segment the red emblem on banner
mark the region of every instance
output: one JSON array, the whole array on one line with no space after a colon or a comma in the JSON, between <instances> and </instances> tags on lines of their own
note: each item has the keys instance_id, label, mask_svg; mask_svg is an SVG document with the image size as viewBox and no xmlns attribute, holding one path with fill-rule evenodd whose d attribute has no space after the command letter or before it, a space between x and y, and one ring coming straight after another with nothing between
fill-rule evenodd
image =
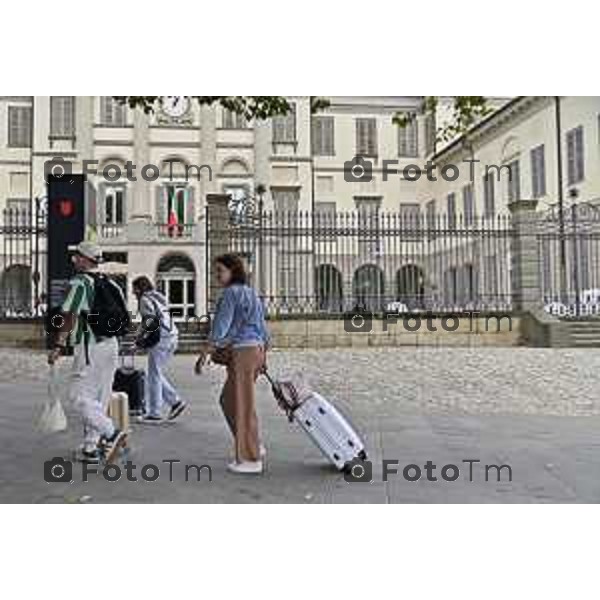
<instances>
[{"instance_id":1,"label":"red emblem on banner","mask_svg":"<svg viewBox=\"0 0 600 600\"><path fill-rule=\"evenodd\" d=\"M59 209L61 216L67 218L73 215L74 211L74 205L72 200L65 199L59 201Z\"/></svg>"}]
</instances>

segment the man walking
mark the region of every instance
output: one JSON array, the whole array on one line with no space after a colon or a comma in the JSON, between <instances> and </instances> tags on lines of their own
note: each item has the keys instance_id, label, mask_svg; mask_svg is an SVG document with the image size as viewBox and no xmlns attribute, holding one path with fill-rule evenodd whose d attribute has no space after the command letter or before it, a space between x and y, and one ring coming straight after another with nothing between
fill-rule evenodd
<instances>
[{"instance_id":1,"label":"man walking","mask_svg":"<svg viewBox=\"0 0 600 600\"><path fill-rule=\"evenodd\" d=\"M112 386L118 359L118 342L115 336L100 337L95 335L90 324L93 318L89 316L93 308L96 280L95 272L101 259L101 252L98 246L90 242L81 242L74 250L72 260L77 274L71 279L69 290L62 306L63 323L58 333L55 346L49 353L48 362L53 365L59 358L69 338L74 348L74 358L72 368L72 385L71 392L75 408L82 417L84 429L82 456L85 461L97 461L104 455L108 463L113 461L120 447L126 443L127 433L117 429L107 414L108 405L112 391ZM108 318L106 314L93 315L94 319ZM97 312L102 313L102 306ZM125 303L121 296L123 307Z\"/></svg>"}]
</instances>

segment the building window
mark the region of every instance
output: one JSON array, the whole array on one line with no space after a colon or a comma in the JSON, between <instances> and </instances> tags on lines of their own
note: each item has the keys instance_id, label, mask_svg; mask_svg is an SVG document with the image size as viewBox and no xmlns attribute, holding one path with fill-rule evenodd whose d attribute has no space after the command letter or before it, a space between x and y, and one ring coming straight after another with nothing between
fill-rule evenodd
<instances>
[{"instance_id":1,"label":"building window","mask_svg":"<svg viewBox=\"0 0 600 600\"><path fill-rule=\"evenodd\" d=\"M315 156L335 156L334 131L334 117L330 116L321 116L319 117L314 117L312 123L312 151Z\"/></svg>"},{"instance_id":2,"label":"building window","mask_svg":"<svg viewBox=\"0 0 600 600\"><path fill-rule=\"evenodd\" d=\"M376 119L372 118L360 118L356 120L356 155L358 156L377 157L377 126Z\"/></svg>"},{"instance_id":3,"label":"building window","mask_svg":"<svg viewBox=\"0 0 600 600\"><path fill-rule=\"evenodd\" d=\"M358 239L361 253L365 253L375 256L379 254L381 249L380 232L380 220L381 198L364 198L356 197L355 201L358 217Z\"/></svg>"},{"instance_id":4,"label":"building window","mask_svg":"<svg viewBox=\"0 0 600 600\"><path fill-rule=\"evenodd\" d=\"M122 104L117 101L111 96L103 96L101 99L101 108L100 115L101 123L104 125L116 127L122 127L126 125L127 108L125 104Z\"/></svg>"},{"instance_id":5,"label":"building window","mask_svg":"<svg viewBox=\"0 0 600 600\"><path fill-rule=\"evenodd\" d=\"M72 96L52 96L50 99L50 135L54 137L73 137L75 132L75 98Z\"/></svg>"},{"instance_id":6,"label":"building window","mask_svg":"<svg viewBox=\"0 0 600 600\"><path fill-rule=\"evenodd\" d=\"M493 218L496 212L495 205L495 183L493 175L489 173L483 177L484 203L484 216L487 218Z\"/></svg>"},{"instance_id":7,"label":"building window","mask_svg":"<svg viewBox=\"0 0 600 600\"><path fill-rule=\"evenodd\" d=\"M187 212L188 190L187 186L181 185L166 185L165 187L167 214L168 224L185 224L187 221Z\"/></svg>"},{"instance_id":8,"label":"building window","mask_svg":"<svg viewBox=\"0 0 600 600\"><path fill-rule=\"evenodd\" d=\"M405 227L415 228L419 223L420 218L421 214L421 205L418 203L401 203L399 209L400 207L400 216L402 225Z\"/></svg>"},{"instance_id":9,"label":"building window","mask_svg":"<svg viewBox=\"0 0 600 600\"><path fill-rule=\"evenodd\" d=\"M455 193L450 193L447 197L447 225L448 229L456 229L456 197Z\"/></svg>"},{"instance_id":10,"label":"building window","mask_svg":"<svg viewBox=\"0 0 600 600\"><path fill-rule=\"evenodd\" d=\"M520 200L520 168L519 161L515 160L508 165L509 169L508 180L508 202L514 202Z\"/></svg>"},{"instance_id":11,"label":"building window","mask_svg":"<svg viewBox=\"0 0 600 600\"><path fill-rule=\"evenodd\" d=\"M475 217L474 193L472 184L467 184L469 185L464 186L462 192L463 202L463 206L464 222L465 226L472 226L474 222Z\"/></svg>"},{"instance_id":12,"label":"building window","mask_svg":"<svg viewBox=\"0 0 600 600\"><path fill-rule=\"evenodd\" d=\"M293 212L297 212L299 207L300 193L299 189L289 189L283 188L281 189L273 189L272 194L275 210L287 213Z\"/></svg>"},{"instance_id":13,"label":"building window","mask_svg":"<svg viewBox=\"0 0 600 600\"><path fill-rule=\"evenodd\" d=\"M188 237L192 235L195 222L195 215L194 188L184 183L178 183L170 182L156 187L156 222L160 236L179 237Z\"/></svg>"},{"instance_id":14,"label":"building window","mask_svg":"<svg viewBox=\"0 0 600 600\"><path fill-rule=\"evenodd\" d=\"M425 154L429 155L435 151L437 134L436 127L436 119L434 114L428 114L425 119Z\"/></svg>"},{"instance_id":15,"label":"building window","mask_svg":"<svg viewBox=\"0 0 600 600\"><path fill-rule=\"evenodd\" d=\"M104 200L104 224L109 225L120 225L124 223L124 202L125 190L121 187L107 187L105 191Z\"/></svg>"},{"instance_id":16,"label":"building window","mask_svg":"<svg viewBox=\"0 0 600 600\"><path fill-rule=\"evenodd\" d=\"M285 115L280 115L272 118L272 125L273 143L296 143L296 105L291 102L289 112Z\"/></svg>"},{"instance_id":17,"label":"building window","mask_svg":"<svg viewBox=\"0 0 600 600\"><path fill-rule=\"evenodd\" d=\"M223 107L222 114L222 121L221 125L223 129L246 129L248 125L245 115L228 109Z\"/></svg>"},{"instance_id":18,"label":"building window","mask_svg":"<svg viewBox=\"0 0 600 600\"><path fill-rule=\"evenodd\" d=\"M543 144L531 150L532 191L532 197L537 199L546 195L545 155L545 149Z\"/></svg>"},{"instance_id":19,"label":"building window","mask_svg":"<svg viewBox=\"0 0 600 600\"><path fill-rule=\"evenodd\" d=\"M8 146L18 148L31 147L32 123L32 111L31 107L12 106L8 106Z\"/></svg>"},{"instance_id":20,"label":"building window","mask_svg":"<svg viewBox=\"0 0 600 600\"><path fill-rule=\"evenodd\" d=\"M321 202L315 202L315 235L317 239L327 239L328 237L332 240L336 239L335 233L336 217L336 202Z\"/></svg>"},{"instance_id":21,"label":"building window","mask_svg":"<svg viewBox=\"0 0 600 600\"><path fill-rule=\"evenodd\" d=\"M398 151L399 157L413 158L418 156L418 124L415 116L414 118L403 127L398 127Z\"/></svg>"},{"instance_id":22,"label":"building window","mask_svg":"<svg viewBox=\"0 0 600 600\"><path fill-rule=\"evenodd\" d=\"M580 126L567 132L567 156L568 178L568 184L573 185L583 181L585 175L584 164L584 136L583 127Z\"/></svg>"}]
</instances>

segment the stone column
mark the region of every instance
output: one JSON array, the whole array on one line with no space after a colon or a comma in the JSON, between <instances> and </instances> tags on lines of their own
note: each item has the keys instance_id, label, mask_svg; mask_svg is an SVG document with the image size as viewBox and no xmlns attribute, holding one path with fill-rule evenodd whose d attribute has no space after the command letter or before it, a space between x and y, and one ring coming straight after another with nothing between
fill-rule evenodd
<instances>
[{"instance_id":1,"label":"stone column","mask_svg":"<svg viewBox=\"0 0 600 600\"><path fill-rule=\"evenodd\" d=\"M151 232L152 216L155 212L149 181L145 181L141 174L143 167L149 163L149 117L141 109L137 108L132 111L133 115L133 163L136 168L134 173L137 181L131 184L127 210L128 217L127 230L127 236L130 241L151 241Z\"/></svg>"},{"instance_id":2,"label":"stone column","mask_svg":"<svg viewBox=\"0 0 600 600\"><path fill-rule=\"evenodd\" d=\"M207 283L207 308L208 312L213 312L219 289L216 279L216 275L214 267L214 258L229 251L230 244L230 233L229 196L221 194L209 194L207 197L207 241L206 245L207 259L208 260L206 277Z\"/></svg>"},{"instance_id":3,"label":"stone column","mask_svg":"<svg viewBox=\"0 0 600 600\"><path fill-rule=\"evenodd\" d=\"M513 305L516 311L534 313L538 312L542 302L540 274L540 261L537 235L538 229L537 200L519 200L509 204L508 208L512 216L512 237L511 241L512 285Z\"/></svg>"}]
</instances>

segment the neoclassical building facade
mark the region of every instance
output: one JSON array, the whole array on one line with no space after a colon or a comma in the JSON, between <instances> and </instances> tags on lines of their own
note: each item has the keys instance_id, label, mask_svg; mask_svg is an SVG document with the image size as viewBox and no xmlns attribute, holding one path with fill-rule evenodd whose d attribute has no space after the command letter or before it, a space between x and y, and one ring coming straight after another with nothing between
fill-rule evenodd
<instances>
[{"instance_id":1,"label":"neoclassical building facade","mask_svg":"<svg viewBox=\"0 0 600 600\"><path fill-rule=\"evenodd\" d=\"M28 208L32 198L45 196L45 175L59 158L70 163L73 172L88 171L93 190L89 204L89 234L98 240L110 260L121 263L129 281L143 273L157 280L177 315L202 314L206 308L206 199L209 194L227 194L235 201L255 199L257 185L264 186L264 208L324 215L350 210L363 214L386 211L402 215L451 213L490 215L505 212L510 200L538 197L542 204L554 202L560 184L565 194L575 185L582 199L600 198L600 98L563 97L559 101L561 132L557 138L557 100L544 97L494 98L489 101L496 110L467 135L442 146L435 143L435 120L419 113L422 97L329 97L329 107L311 115L311 97L289 97L293 109L288 115L263 122L250 122L217 106L200 106L186 97L166 97L151 115L120 105L111 97L39 97L0 96L0 209ZM416 182L405 179L404 168L410 165L422 166L431 160L438 168L467 159L479 161L477 169L489 164L515 166L514 180L491 183L478 169L472 179L468 165L462 164L459 179L430 181L423 176ZM16 290L20 298L31 295L31 265L3 255L0 270L4 289ZM351 295L362 257L355 255L346 273L338 264L313 265L340 273L342 293ZM371 177L348 177L348 163L359 155L371 163ZM395 114L404 112L417 115L411 126L400 129L391 121ZM562 180L558 175L557 139L561 139L564 167ZM437 125L446 118L452 98L442 99ZM386 297L394 299L393 285L377 284ZM365 267L375 273L376 265L366 259Z\"/></svg>"}]
</instances>

